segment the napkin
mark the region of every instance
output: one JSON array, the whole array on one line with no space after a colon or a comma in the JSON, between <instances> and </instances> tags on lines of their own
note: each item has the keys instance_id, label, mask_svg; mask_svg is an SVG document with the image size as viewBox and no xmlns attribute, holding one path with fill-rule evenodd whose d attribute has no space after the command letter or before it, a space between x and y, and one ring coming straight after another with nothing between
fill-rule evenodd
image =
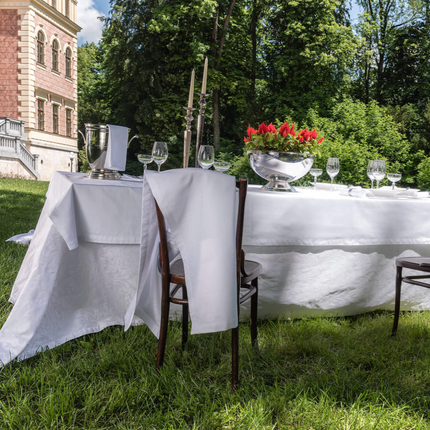
<instances>
[{"instance_id":1,"label":"napkin","mask_svg":"<svg viewBox=\"0 0 430 430\"><path fill-rule=\"evenodd\" d=\"M107 125L109 130L108 145L106 158L104 168L107 169L119 171L125 171L127 149L128 141L128 133L129 129L126 127L117 126L113 125Z\"/></svg>"},{"instance_id":2,"label":"napkin","mask_svg":"<svg viewBox=\"0 0 430 430\"><path fill-rule=\"evenodd\" d=\"M367 191L367 195L371 197L383 197L406 198L425 198L429 197L429 192L420 191L416 189L401 189L397 188L393 190L391 187L383 187L378 189L372 189Z\"/></svg>"},{"instance_id":3,"label":"napkin","mask_svg":"<svg viewBox=\"0 0 430 430\"><path fill-rule=\"evenodd\" d=\"M34 233L34 228L27 233L19 234L12 237L6 240L6 242L10 241L15 242L22 245L29 245L33 237Z\"/></svg>"},{"instance_id":4,"label":"napkin","mask_svg":"<svg viewBox=\"0 0 430 430\"><path fill-rule=\"evenodd\" d=\"M329 190L327 191L334 190L338 190L343 189L347 190L348 188L348 186L347 185L339 184L335 184L331 185L330 183L325 183L317 182L315 186L316 189L325 190ZM312 185L315 183L311 182Z\"/></svg>"},{"instance_id":5,"label":"napkin","mask_svg":"<svg viewBox=\"0 0 430 430\"><path fill-rule=\"evenodd\" d=\"M340 195L343 195L352 197L361 198L366 196L366 191L359 186L357 187L350 187L347 189L341 189L339 192Z\"/></svg>"}]
</instances>

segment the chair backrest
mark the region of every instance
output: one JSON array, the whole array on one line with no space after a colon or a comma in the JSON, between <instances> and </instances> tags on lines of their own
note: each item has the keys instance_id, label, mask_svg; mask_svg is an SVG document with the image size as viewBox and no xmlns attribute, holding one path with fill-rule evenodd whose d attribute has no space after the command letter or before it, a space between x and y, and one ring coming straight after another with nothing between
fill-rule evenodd
<instances>
[{"instance_id":1,"label":"chair backrest","mask_svg":"<svg viewBox=\"0 0 430 430\"><path fill-rule=\"evenodd\" d=\"M241 275L242 253L243 228L244 222L245 204L247 192L247 186L248 182L247 178L240 178L236 183L236 187L238 190L238 210L237 219L236 242L236 258L238 295L239 293ZM159 255L162 278L166 277L167 281L170 277L170 267L169 254L167 240L166 226L164 217L156 201L155 202L159 232L160 236Z\"/></svg>"}]
</instances>

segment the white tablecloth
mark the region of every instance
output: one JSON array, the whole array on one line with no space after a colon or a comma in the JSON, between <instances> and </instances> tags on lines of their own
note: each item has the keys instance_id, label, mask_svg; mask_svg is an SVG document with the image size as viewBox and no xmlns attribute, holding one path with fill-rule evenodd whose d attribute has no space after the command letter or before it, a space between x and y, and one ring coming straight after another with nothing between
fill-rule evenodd
<instances>
[{"instance_id":1,"label":"white tablecloth","mask_svg":"<svg viewBox=\"0 0 430 430\"><path fill-rule=\"evenodd\" d=\"M356 314L377 309L394 309L395 259L399 256L430 255L430 220L427 214L430 209L430 199L411 199L357 198L340 195L336 192L299 189L299 194L266 192L253 185L248 193L244 232L244 247L248 258L258 261L263 265L264 272L260 279L259 318L318 316L340 316ZM430 309L430 296L424 288L409 286L402 291L402 310Z\"/></svg>"},{"instance_id":2,"label":"white tablecloth","mask_svg":"<svg viewBox=\"0 0 430 430\"><path fill-rule=\"evenodd\" d=\"M260 279L259 318L283 316L288 317L322 315L350 315L374 309L392 308L394 299L394 259L399 255L430 255L430 232L427 213L430 208L430 200L357 199L328 192L305 192L297 194L268 193L250 186L247 199L244 242L247 258L262 262L264 271ZM138 285L142 181L99 181L85 179L83 174L59 173L54 176L33 239L16 280L10 299L15 305L0 333L0 359L4 364L16 357L23 359L46 347L50 348L87 333L97 332L110 325L124 325L124 319ZM430 298L425 289L409 286L403 292L402 309L430 309ZM143 322L135 315L133 325Z\"/></svg>"}]
</instances>

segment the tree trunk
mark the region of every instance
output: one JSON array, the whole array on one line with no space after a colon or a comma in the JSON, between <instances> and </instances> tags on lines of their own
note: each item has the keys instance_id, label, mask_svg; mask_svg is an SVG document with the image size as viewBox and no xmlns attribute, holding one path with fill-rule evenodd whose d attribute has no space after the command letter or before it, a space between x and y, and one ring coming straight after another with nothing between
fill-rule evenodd
<instances>
[{"instance_id":1,"label":"tree trunk","mask_svg":"<svg viewBox=\"0 0 430 430\"><path fill-rule=\"evenodd\" d=\"M212 93L213 111L213 121L214 131L213 136L214 144L215 148L219 148L220 134L220 101L219 103L220 97L220 89L218 88L214 88Z\"/></svg>"},{"instance_id":2,"label":"tree trunk","mask_svg":"<svg viewBox=\"0 0 430 430\"><path fill-rule=\"evenodd\" d=\"M370 76L369 78L370 66L368 60L366 60L365 67L365 103L368 104L369 102L369 82Z\"/></svg>"},{"instance_id":3,"label":"tree trunk","mask_svg":"<svg viewBox=\"0 0 430 430\"><path fill-rule=\"evenodd\" d=\"M216 59L215 70L219 70L223 50L228 26L234 7L236 0L231 0L226 17L224 21L223 30L218 44L217 45L218 37L219 6L218 5L216 16L214 20L214 25L212 35L213 46L214 46L213 50L214 58ZM214 88L212 93L213 113L213 118L214 134L213 141L215 148L219 148L219 143L221 134L220 129L220 88Z\"/></svg>"},{"instance_id":4,"label":"tree trunk","mask_svg":"<svg viewBox=\"0 0 430 430\"><path fill-rule=\"evenodd\" d=\"M256 67L257 47L257 36L256 32L259 12L257 8L259 8L257 4L258 0L253 0L252 13L251 29L252 49L251 72L250 96L250 100L252 104L255 94Z\"/></svg>"}]
</instances>

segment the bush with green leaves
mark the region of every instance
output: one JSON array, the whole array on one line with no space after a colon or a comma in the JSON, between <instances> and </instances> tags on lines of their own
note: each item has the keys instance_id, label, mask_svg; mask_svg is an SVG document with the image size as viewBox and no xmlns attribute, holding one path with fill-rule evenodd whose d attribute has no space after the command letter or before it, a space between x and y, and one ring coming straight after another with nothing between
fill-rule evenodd
<instances>
[{"instance_id":1,"label":"bush with green leaves","mask_svg":"<svg viewBox=\"0 0 430 430\"><path fill-rule=\"evenodd\" d=\"M430 157L425 157L418 166L418 172L417 179L418 187L421 189L426 190L430 190Z\"/></svg>"},{"instance_id":2,"label":"bush with green leaves","mask_svg":"<svg viewBox=\"0 0 430 430\"><path fill-rule=\"evenodd\" d=\"M392 116L387 112L386 108L373 101L367 105L361 102L347 99L333 106L328 117L320 117L316 110L310 109L303 124L296 123L293 114L284 120L295 122L297 128L315 128L325 138L313 166L325 169L328 157L337 157L340 161L340 171L334 182L369 187L370 181L367 176L367 167L368 161L377 159L386 160L387 172L402 173L401 185L417 186L419 180L422 187L430 181L430 161L418 166L425 156L421 150L416 151L409 141L401 131L401 124L395 122ZM239 156L231 159L232 163L230 174L240 173L249 175L250 182L261 183L261 180L255 181L255 175L248 174L251 170L247 158ZM294 184L305 184L311 177L309 176ZM329 177L324 173L320 180L329 182ZM385 179L381 184L388 185L389 181Z\"/></svg>"}]
</instances>

